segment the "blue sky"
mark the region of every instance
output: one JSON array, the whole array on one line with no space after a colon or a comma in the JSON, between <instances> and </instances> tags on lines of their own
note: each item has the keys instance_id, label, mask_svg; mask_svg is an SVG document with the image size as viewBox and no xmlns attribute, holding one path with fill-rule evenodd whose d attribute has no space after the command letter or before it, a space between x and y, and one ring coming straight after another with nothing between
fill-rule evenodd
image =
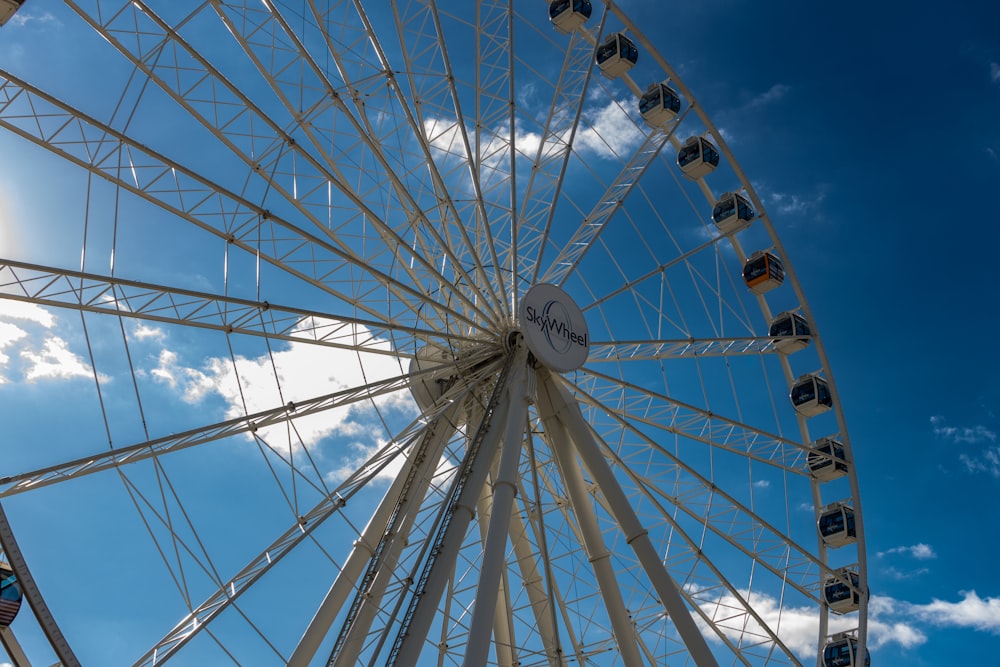
<instances>
[{"instance_id":1,"label":"blue sky","mask_svg":"<svg viewBox=\"0 0 1000 667\"><path fill-rule=\"evenodd\" d=\"M671 3L622 3L680 73L724 135L767 206L797 272L826 345L854 445L867 529L874 664L946 665L979 662L995 648L1000 630L1000 587L990 555L998 545L1000 519L990 510L1000 492L1000 386L989 336L998 324L992 272L998 240L991 200L1000 182L1000 44L995 32L1000 13L994 2L966 2L919 13L905 2L821 5L785 1L687 0ZM29 452L5 445L5 473L33 466L44 443L60 441L64 458L86 454L107 442L99 409L73 395L93 381L77 314L27 308L0 318L0 378L12 415L46 406L45 418L16 421L9 442L32 442ZM38 183L52 185L59 162L5 132L0 135L0 256L76 268L80 260L79 208L88 191L85 178L58 176L57 195L39 195ZM150 328L130 330L151 422L171 423L171 432L199 424L197 409L235 417L242 399L233 387L221 336ZM106 96L99 78L76 75L72 51L99 43L49 3L31 0L14 22L0 30L0 66L87 105L88 112L107 119L119 92ZM165 265L155 263L155 247L171 242L171 228L146 204L123 200L117 205L149 225L123 228L117 241L119 274L194 289L219 288L224 244L207 242ZM234 353L247 363L240 371L255 386L267 385L277 364L300 395L314 395L362 382L360 373L333 352L319 360L281 347L270 352L255 338ZM368 409L340 413L335 422L301 421L303 432L284 439L344 436L357 456L321 461L311 482L338 479L377 442L379 419L403 425L413 414L405 400L388 398ZM71 507L73 495L55 490L48 505L9 504L25 521L57 521L71 544L118 545L117 527L74 532L74 510L58 518L53 507ZM214 478L198 502L222 505L244 476L263 474L245 461L220 454L210 465L234 469L229 485ZM125 592L156 566L133 547L107 550L109 573L128 561L130 574L106 585ZM127 368L119 346L100 344L116 335L118 324L87 320L98 368ZM144 426L128 401L107 406L114 442L141 440ZM135 511L114 501L122 491L87 481L93 507L133 524ZM237 296L255 297L255 262L233 255L228 286ZM106 272L107 231L97 228L89 242L88 269ZM401 372L395 360L372 354L364 381ZM147 116L136 125L150 143L162 142L168 120ZM112 187L92 183L94 216L116 206ZM279 399L272 386L250 397L246 410L264 410ZM170 627L175 610L151 610L135 622ZM39 553L50 534L25 528L26 540ZM252 510L270 526L284 525L262 502ZM225 527L252 542L255 526L249 521ZM303 293L299 305L325 311L320 294ZM71 45L64 50L32 51L34 39ZM36 557L40 570L56 570L60 559L45 553ZM92 438L66 443L66 422ZM243 563L219 541L220 560ZM121 630L112 617L94 619L95 626ZM264 284L281 287L283 279L264 270ZM635 140L625 132L615 138L626 146ZM65 228L50 221L73 218Z\"/></svg>"},{"instance_id":2,"label":"blue sky","mask_svg":"<svg viewBox=\"0 0 1000 667\"><path fill-rule=\"evenodd\" d=\"M687 2L675 16L662 16L663 25L682 25L663 52L682 61L682 75L732 140L732 149L769 202L824 337L854 443L864 504L872 594L878 604L872 616L920 632L908 648L895 644L872 653L878 664L940 665L980 661L995 647L1000 627L1000 595L991 556L1000 522L989 510L1000 490L997 362L989 341L997 322L996 298L991 291L996 233L980 203L1000 186L1000 43L992 29L1000 15L995 3L958 3L920 11L905 3L843 3L819 6L807 3ZM694 37L711 36L702 49Z\"/></svg>"}]
</instances>

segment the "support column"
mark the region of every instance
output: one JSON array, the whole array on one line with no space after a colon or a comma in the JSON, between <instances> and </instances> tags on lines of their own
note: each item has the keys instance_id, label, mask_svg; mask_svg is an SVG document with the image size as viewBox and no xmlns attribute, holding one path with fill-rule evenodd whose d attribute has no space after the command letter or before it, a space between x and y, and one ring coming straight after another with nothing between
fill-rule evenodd
<instances>
[{"instance_id":1,"label":"support column","mask_svg":"<svg viewBox=\"0 0 1000 667\"><path fill-rule=\"evenodd\" d=\"M507 537L509 532L511 514L516 494L517 471L522 447L528 405L530 401L534 382L529 382L526 374L527 352L523 347L516 352L510 381L507 386L505 399L509 405L504 433L500 462L492 493L492 509L477 589L476 598L464 663L465 667L478 667L486 664L496 609L502 571L505 565Z\"/></svg>"},{"instance_id":2,"label":"support column","mask_svg":"<svg viewBox=\"0 0 1000 667\"><path fill-rule=\"evenodd\" d=\"M582 535L586 551L593 568L612 628L613 633L626 667L641 667L644 663L636 641L635 632L621 594L610 559L610 554L603 539L594 507L590 497L568 433L553 400L551 389L539 384L538 399L538 409L547 435ZM541 370L538 375L540 380L549 376L547 370Z\"/></svg>"},{"instance_id":3,"label":"support column","mask_svg":"<svg viewBox=\"0 0 1000 667\"><path fill-rule=\"evenodd\" d=\"M454 419L460 407L456 406L441 415L411 454L404 467L396 477L366 526L302 637L289 659L288 667L307 667L325 638L348 596L356 587L385 532L397 506L407 497L421 499L446 442L454 432ZM418 481L409 488L406 483L412 479Z\"/></svg>"},{"instance_id":4,"label":"support column","mask_svg":"<svg viewBox=\"0 0 1000 667\"><path fill-rule=\"evenodd\" d=\"M486 423L481 423L470 444L469 458L464 462L455 481L460 487L454 505L446 510L450 513L443 535L437 541L429 567L414 593L415 598L405 616L400 634L385 663L394 667L415 667L457 557L469 525L475 513L475 507L483 489L489 470L493 467L503 426L506 422L509 405L507 394L512 368L508 366L502 373L495 391L492 411L487 413Z\"/></svg>"},{"instance_id":5,"label":"support column","mask_svg":"<svg viewBox=\"0 0 1000 667\"><path fill-rule=\"evenodd\" d=\"M543 368L539 373L539 397L545 396L551 404L555 419L565 424L571 438L592 479L597 483L608 504L610 510L664 605L669 616L698 667L717 667L717 663L704 637L698 628L676 584L666 568L603 455L589 425L584 418L577 404L563 384Z\"/></svg>"}]
</instances>

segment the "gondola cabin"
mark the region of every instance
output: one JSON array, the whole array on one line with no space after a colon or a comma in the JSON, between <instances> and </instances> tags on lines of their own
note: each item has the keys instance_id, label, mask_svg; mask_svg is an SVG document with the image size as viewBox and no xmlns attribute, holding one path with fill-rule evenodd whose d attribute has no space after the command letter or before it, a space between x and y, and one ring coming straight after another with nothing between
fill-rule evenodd
<instances>
[{"instance_id":1,"label":"gondola cabin","mask_svg":"<svg viewBox=\"0 0 1000 667\"><path fill-rule=\"evenodd\" d=\"M10 625L18 613L22 600L22 594L19 585L9 564L0 562L0 628L5 628Z\"/></svg>"},{"instance_id":2,"label":"gondola cabin","mask_svg":"<svg viewBox=\"0 0 1000 667\"><path fill-rule=\"evenodd\" d=\"M801 416L812 417L821 414L831 409L833 404L828 384L823 378L816 375L807 375L799 378L794 384L790 393L790 398L794 408Z\"/></svg>"},{"instance_id":3,"label":"gondola cabin","mask_svg":"<svg viewBox=\"0 0 1000 667\"><path fill-rule=\"evenodd\" d=\"M829 547L836 548L850 544L856 541L855 514L852 507L843 503L837 503L827 508L821 513L817 523L819 532L824 543Z\"/></svg>"},{"instance_id":4,"label":"gondola cabin","mask_svg":"<svg viewBox=\"0 0 1000 667\"><path fill-rule=\"evenodd\" d=\"M827 437L816 441L811 448L807 458L807 462L810 473L815 479L825 482L831 481L847 474L848 468L843 444L834 438Z\"/></svg>"},{"instance_id":5,"label":"gondola cabin","mask_svg":"<svg viewBox=\"0 0 1000 667\"><path fill-rule=\"evenodd\" d=\"M592 13L592 3L588 0L555 0L549 3L549 18L556 30L563 33L570 33L581 27L590 17Z\"/></svg>"},{"instance_id":6,"label":"gondola cabin","mask_svg":"<svg viewBox=\"0 0 1000 667\"><path fill-rule=\"evenodd\" d=\"M750 291L755 294L763 294L781 285L785 276L783 264L777 256L768 251L758 251L748 258L743 269L743 278Z\"/></svg>"},{"instance_id":7,"label":"gondola cabin","mask_svg":"<svg viewBox=\"0 0 1000 667\"><path fill-rule=\"evenodd\" d=\"M680 113L681 101L678 93L664 83L654 83L649 86L639 101L639 110L645 122L654 127L663 128Z\"/></svg>"},{"instance_id":8,"label":"gondola cabin","mask_svg":"<svg viewBox=\"0 0 1000 667\"><path fill-rule=\"evenodd\" d=\"M807 322L800 314L788 311L780 314L771 321L768 334L773 340L774 347L779 353L790 354L805 348L810 344L811 331Z\"/></svg>"},{"instance_id":9,"label":"gondola cabin","mask_svg":"<svg viewBox=\"0 0 1000 667\"><path fill-rule=\"evenodd\" d=\"M597 50L595 60L602 73L609 78L615 78L629 71L636 63L638 59L638 50L635 44L622 33L615 33L608 37Z\"/></svg>"},{"instance_id":10,"label":"gondola cabin","mask_svg":"<svg viewBox=\"0 0 1000 667\"><path fill-rule=\"evenodd\" d=\"M712 220L722 234L731 234L747 227L755 217L755 212L747 199L738 193L725 193L713 207Z\"/></svg>"},{"instance_id":11,"label":"gondola cabin","mask_svg":"<svg viewBox=\"0 0 1000 667\"><path fill-rule=\"evenodd\" d=\"M452 381L451 368L448 364L453 361L453 357L447 350L430 345L419 349L410 362L409 370L410 374L419 373L412 384L410 390L413 397L420 409L425 411L432 410L438 401L449 387ZM437 367L443 367L439 372L432 371Z\"/></svg>"},{"instance_id":12,"label":"gondola cabin","mask_svg":"<svg viewBox=\"0 0 1000 667\"><path fill-rule=\"evenodd\" d=\"M23 4L25 0L0 0L0 26L4 25Z\"/></svg>"},{"instance_id":13,"label":"gondola cabin","mask_svg":"<svg viewBox=\"0 0 1000 667\"><path fill-rule=\"evenodd\" d=\"M720 155L717 148L706 138L698 136L693 136L686 141L678 152L677 162L685 177L694 180L701 178L710 173L719 165ZM751 208L750 220L753 217Z\"/></svg>"},{"instance_id":14,"label":"gondola cabin","mask_svg":"<svg viewBox=\"0 0 1000 667\"><path fill-rule=\"evenodd\" d=\"M870 667L871 662L870 654L866 648L863 664L858 658L858 642L856 638L837 634L824 648L823 661L824 667Z\"/></svg>"},{"instance_id":15,"label":"gondola cabin","mask_svg":"<svg viewBox=\"0 0 1000 667\"><path fill-rule=\"evenodd\" d=\"M827 579L824 586L824 597L831 611L840 614L850 613L859 609L860 603L860 595L859 591L860 583L859 576L857 572L848 568L844 568L837 571L837 576L832 576Z\"/></svg>"}]
</instances>

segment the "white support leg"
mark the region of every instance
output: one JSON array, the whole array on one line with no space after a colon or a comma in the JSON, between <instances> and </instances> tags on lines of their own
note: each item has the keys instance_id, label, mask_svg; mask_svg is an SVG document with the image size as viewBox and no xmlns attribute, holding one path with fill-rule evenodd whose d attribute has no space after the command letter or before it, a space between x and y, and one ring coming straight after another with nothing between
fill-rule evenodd
<instances>
[{"instance_id":1,"label":"white support leg","mask_svg":"<svg viewBox=\"0 0 1000 667\"><path fill-rule=\"evenodd\" d=\"M717 663L707 643L686 606L675 582L667 571L610 467L602 454L590 428L576 403L559 380L543 369L539 373L539 397L544 396L551 405L556 419L565 424L581 458L592 478L598 485L607 502L612 513L663 603L668 614L698 667L717 667Z\"/></svg>"},{"instance_id":2,"label":"white support leg","mask_svg":"<svg viewBox=\"0 0 1000 667\"><path fill-rule=\"evenodd\" d=\"M505 396L501 394L495 409L489 419L489 423L481 426L486 430L482 435L478 451L474 460L468 462L469 472L456 503L431 571L421 591L415 591L419 596L409 624L399 644L398 650L388 663L394 667L415 667L457 557L469 525L475 513L475 507L495 458L503 426L505 425L509 406ZM500 380L503 385L496 390L504 393L509 383L509 376Z\"/></svg>"},{"instance_id":3,"label":"white support leg","mask_svg":"<svg viewBox=\"0 0 1000 667\"><path fill-rule=\"evenodd\" d=\"M492 509L477 589L476 598L464 663L465 667L476 667L486 664L488 655L502 572L505 565L506 547L510 524L510 518L516 493L517 473L524 436L525 421L531 396L526 370L526 353L521 352L515 359L510 381L506 387L508 409L500 461L493 487Z\"/></svg>"},{"instance_id":4,"label":"white support leg","mask_svg":"<svg viewBox=\"0 0 1000 667\"><path fill-rule=\"evenodd\" d=\"M575 516L578 522L587 554L593 568L612 628L613 633L626 667L641 667L644 663L636 641L634 629L624 603L598 522L597 515L591 500L568 433L560 416L562 410L553 405L551 390L539 385L538 396L538 409ZM547 377L548 372L540 372L539 380Z\"/></svg>"},{"instance_id":5,"label":"white support leg","mask_svg":"<svg viewBox=\"0 0 1000 667\"><path fill-rule=\"evenodd\" d=\"M348 596L355 588L386 529L394 510L404 493L412 497L421 497L440 457L444 446L454 431L454 419L458 411L458 407L445 412L431 428L424 441L415 448L406 463L389 488L351 552L291 656L287 667L307 667L325 638ZM419 467L412 478L418 482L407 490L408 471L415 466Z\"/></svg>"},{"instance_id":6,"label":"white support leg","mask_svg":"<svg viewBox=\"0 0 1000 667\"><path fill-rule=\"evenodd\" d=\"M511 613L509 595L507 584L506 570L502 570L496 610L494 617L493 635L498 667L513 667L517 664L514 650L513 629L513 621ZM491 492L492 484L488 482L485 491L478 504L480 538L483 544L487 544L487 538L489 521L492 514L492 496ZM512 517L517 516L516 512L512 512Z\"/></svg>"},{"instance_id":7,"label":"white support leg","mask_svg":"<svg viewBox=\"0 0 1000 667\"><path fill-rule=\"evenodd\" d=\"M545 655L551 667L562 667L561 657L558 652L559 642L551 611L552 601L548 598L531 544L527 537L527 529L520 515L512 512L510 531L511 540L522 583L529 600L539 635L542 639Z\"/></svg>"}]
</instances>

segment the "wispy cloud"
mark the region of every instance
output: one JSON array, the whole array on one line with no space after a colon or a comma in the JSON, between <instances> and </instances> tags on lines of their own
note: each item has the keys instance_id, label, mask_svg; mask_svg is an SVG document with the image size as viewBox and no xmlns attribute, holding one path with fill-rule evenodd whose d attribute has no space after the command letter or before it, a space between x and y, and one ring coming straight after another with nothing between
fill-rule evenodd
<instances>
[{"instance_id":1,"label":"wispy cloud","mask_svg":"<svg viewBox=\"0 0 1000 667\"><path fill-rule=\"evenodd\" d=\"M24 378L30 382L42 379L65 379L94 377L91 366L81 357L70 350L66 341L58 336L46 339L40 351L23 350L20 356L29 364ZM110 379L102 375L101 378L104 383Z\"/></svg>"},{"instance_id":2,"label":"wispy cloud","mask_svg":"<svg viewBox=\"0 0 1000 667\"><path fill-rule=\"evenodd\" d=\"M814 197L809 197L802 195L777 192L771 192L765 195L770 207L774 209L779 213L788 215L797 214L804 214L814 210L822 203L826 196L825 192L821 190Z\"/></svg>"},{"instance_id":3,"label":"wispy cloud","mask_svg":"<svg viewBox=\"0 0 1000 667\"><path fill-rule=\"evenodd\" d=\"M984 425L978 425L958 427L948 425L943 416L935 415L930 417L930 422L933 434L937 437L956 443L976 444L997 442L997 433Z\"/></svg>"},{"instance_id":4,"label":"wispy cloud","mask_svg":"<svg viewBox=\"0 0 1000 667\"><path fill-rule=\"evenodd\" d=\"M928 560L937 558L937 555L931 546L923 543L919 543L911 546L900 546L881 552L877 554L880 558L885 556L898 554L907 555L918 560Z\"/></svg>"},{"instance_id":5,"label":"wispy cloud","mask_svg":"<svg viewBox=\"0 0 1000 667\"><path fill-rule=\"evenodd\" d=\"M951 602L935 599L926 605L911 604L907 611L919 618L934 625L945 627L969 628L1000 635L1000 597L980 598L975 591L961 591L962 599L956 602Z\"/></svg>"},{"instance_id":6,"label":"wispy cloud","mask_svg":"<svg viewBox=\"0 0 1000 667\"><path fill-rule=\"evenodd\" d=\"M195 365L187 365L178 352L163 347L155 358L155 363L142 372L189 404L200 405L211 396L221 398L226 406L226 418L233 418L251 413L400 375L404 372L404 364L394 356L343 350L294 342L286 348L258 356L213 357ZM415 405L408 391L403 390L366 401L296 418L292 430L283 425L260 429L255 435L282 449L318 446L327 437L337 437L336 449L317 450L326 468L323 474L333 481L339 481L354 471L385 443L381 422L386 410L398 415L415 414ZM391 477L399 466L391 466L383 472L383 477ZM367 333L359 331L359 338L369 338Z\"/></svg>"},{"instance_id":7,"label":"wispy cloud","mask_svg":"<svg viewBox=\"0 0 1000 667\"><path fill-rule=\"evenodd\" d=\"M749 597L749 602L759 617L770 627L779 629L778 635L784 644L802 657L814 655L819 620L816 608L806 606L800 607L782 606L777 599L767 595L755 594ZM915 618L905 616L910 605L887 598L874 598L870 606L869 631L869 644L873 649L895 643L906 649L922 645L929 639L918 627ZM700 605L705 612L728 637L735 641L747 635L763 635L763 631L753 618L742 612L742 604L732 596L723 597ZM850 630L856 627L856 620L849 616L832 616L830 620L829 632L834 633ZM745 599L748 593L741 592Z\"/></svg>"},{"instance_id":8,"label":"wispy cloud","mask_svg":"<svg viewBox=\"0 0 1000 667\"><path fill-rule=\"evenodd\" d=\"M985 473L991 475L992 477L1000 479L1000 447L990 447L976 455L972 455L964 453L959 455L959 459L963 464L968 472L973 473Z\"/></svg>"},{"instance_id":9,"label":"wispy cloud","mask_svg":"<svg viewBox=\"0 0 1000 667\"><path fill-rule=\"evenodd\" d=\"M642 143L643 133L628 119L628 115L623 109L628 109L629 101L624 100L613 100L602 106L585 111L585 120L589 126L578 131L575 140L576 147L600 157L608 158L627 155Z\"/></svg>"},{"instance_id":10,"label":"wispy cloud","mask_svg":"<svg viewBox=\"0 0 1000 667\"><path fill-rule=\"evenodd\" d=\"M13 26L23 26L30 23L37 23L42 24L49 23L53 23L57 25L61 25L54 15L47 11L39 13L31 13L21 10L10 19L9 24Z\"/></svg>"},{"instance_id":11,"label":"wispy cloud","mask_svg":"<svg viewBox=\"0 0 1000 667\"><path fill-rule=\"evenodd\" d=\"M757 108L768 105L781 100L790 92L791 88L787 85L778 83L774 85L769 89L751 99L746 108Z\"/></svg>"},{"instance_id":12,"label":"wispy cloud","mask_svg":"<svg viewBox=\"0 0 1000 667\"><path fill-rule=\"evenodd\" d=\"M21 380L32 382L41 380L87 378L93 377L93 369L81 356L71 350L67 341L52 332L56 327L56 318L50 311L35 304L5 299L0 299L0 370L11 368ZM13 376L8 373L0 376L0 384L11 382ZM16 349L19 365L11 354ZM101 374L102 381L109 379Z\"/></svg>"},{"instance_id":13,"label":"wispy cloud","mask_svg":"<svg viewBox=\"0 0 1000 667\"><path fill-rule=\"evenodd\" d=\"M1000 63L994 62L990 62L990 75L992 83L1000 83Z\"/></svg>"}]
</instances>

